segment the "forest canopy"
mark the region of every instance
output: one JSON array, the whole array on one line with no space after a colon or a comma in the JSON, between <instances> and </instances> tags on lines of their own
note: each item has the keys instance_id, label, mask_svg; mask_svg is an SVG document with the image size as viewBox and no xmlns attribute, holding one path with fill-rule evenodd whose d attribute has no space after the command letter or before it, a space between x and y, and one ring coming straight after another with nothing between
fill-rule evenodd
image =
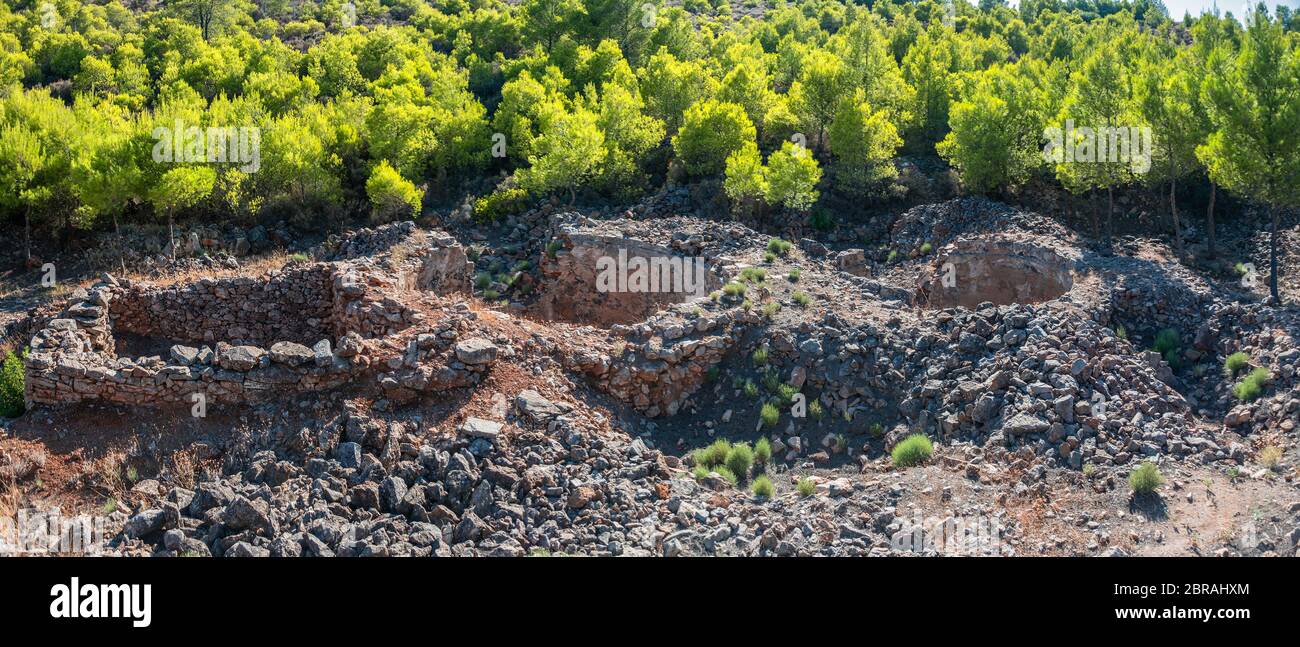
<instances>
[{"instance_id":1,"label":"forest canopy","mask_svg":"<svg viewBox=\"0 0 1300 647\"><path fill-rule=\"evenodd\" d=\"M0 5L0 208L7 217L47 229L87 228L181 217L245 223L270 214L339 210L381 218L413 218L427 201L477 197L481 217L493 217L550 196L626 200L671 180L716 180L737 211L780 209L807 215L826 193L857 199L887 198L900 154L937 154L956 171L964 191L990 194L1033 181L1053 182L1075 195L1106 195L1126 185L1169 186L1182 181L1206 182L1275 209L1300 204L1300 16L1286 6L1259 6L1246 15L1170 16L1158 0L1022 0L1015 9L997 0L935 2L805 0L794 2L687 0L678 6L637 0L259 0L164 0L160 2L21 0ZM1127 151L1145 157L1146 168L1104 154Z\"/></svg>"}]
</instances>

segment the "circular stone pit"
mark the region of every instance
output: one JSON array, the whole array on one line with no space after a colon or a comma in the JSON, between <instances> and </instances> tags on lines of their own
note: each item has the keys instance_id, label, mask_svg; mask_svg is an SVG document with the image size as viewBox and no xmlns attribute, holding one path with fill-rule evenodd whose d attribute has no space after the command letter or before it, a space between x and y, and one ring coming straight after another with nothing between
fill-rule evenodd
<instances>
[{"instance_id":1,"label":"circular stone pit","mask_svg":"<svg viewBox=\"0 0 1300 647\"><path fill-rule=\"evenodd\" d=\"M918 302L935 309L959 306L974 308L985 301L1000 305L1035 303L1053 300L1070 291L1074 284L1075 261L1044 245L996 239L965 239L950 244L939 250L934 261L922 276L918 289Z\"/></svg>"}]
</instances>

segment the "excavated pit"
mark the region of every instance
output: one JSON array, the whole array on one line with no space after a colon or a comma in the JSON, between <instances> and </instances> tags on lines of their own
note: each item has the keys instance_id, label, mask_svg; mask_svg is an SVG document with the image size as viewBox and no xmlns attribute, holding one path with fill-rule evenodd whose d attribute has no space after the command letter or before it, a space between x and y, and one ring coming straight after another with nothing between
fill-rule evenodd
<instances>
[{"instance_id":1,"label":"excavated pit","mask_svg":"<svg viewBox=\"0 0 1300 647\"><path fill-rule=\"evenodd\" d=\"M638 323L671 305L705 297L722 286L722 281L714 269L701 258L688 257L662 246L627 238L587 233L570 233L564 237L563 247L543 257L541 266L547 289L534 306L532 314L542 319L603 326Z\"/></svg>"},{"instance_id":2,"label":"excavated pit","mask_svg":"<svg viewBox=\"0 0 1300 647\"><path fill-rule=\"evenodd\" d=\"M1070 291L1074 283L1074 262L1050 247L1028 243L999 240L962 240L948 245L941 249L921 280L917 299L928 307L938 309L958 306L973 308L984 302L991 302L997 305L1036 303L1052 300Z\"/></svg>"}]
</instances>

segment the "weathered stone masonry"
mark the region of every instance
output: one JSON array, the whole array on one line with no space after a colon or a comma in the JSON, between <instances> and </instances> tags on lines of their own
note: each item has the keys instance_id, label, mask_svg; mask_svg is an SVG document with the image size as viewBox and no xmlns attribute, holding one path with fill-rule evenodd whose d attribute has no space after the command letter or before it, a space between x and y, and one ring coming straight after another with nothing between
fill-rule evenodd
<instances>
[{"instance_id":1,"label":"weathered stone masonry","mask_svg":"<svg viewBox=\"0 0 1300 647\"><path fill-rule=\"evenodd\" d=\"M384 257L290 265L263 278L204 279L182 286L155 286L106 276L92 287L75 292L68 307L33 336L26 369L28 402L59 403L99 400L134 405L157 405L192 401L192 393L203 392L208 402L257 402L273 394L331 388L389 370L392 352L376 341L424 324L424 316L397 297L418 285L457 290L470 274L463 250L443 235L427 246L423 236L413 241L414 227L406 224L356 234L365 244L342 244L343 249L374 248L374 240L389 245L419 243L396 259L390 252ZM473 383L495 358L495 353L481 353L473 366L454 359L464 342L451 346L459 333L441 322L435 329L441 345L423 342L404 367L428 377L407 383L429 390ZM166 356L120 357L115 335L124 333L173 342Z\"/></svg>"}]
</instances>

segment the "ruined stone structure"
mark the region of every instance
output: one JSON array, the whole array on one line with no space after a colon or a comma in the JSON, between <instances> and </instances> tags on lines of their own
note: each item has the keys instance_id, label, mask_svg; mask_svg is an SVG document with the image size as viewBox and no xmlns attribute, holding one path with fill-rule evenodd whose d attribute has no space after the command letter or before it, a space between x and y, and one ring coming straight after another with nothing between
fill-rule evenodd
<instances>
[{"instance_id":1,"label":"ruined stone structure","mask_svg":"<svg viewBox=\"0 0 1300 647\"><path fill-rule=\"evenodd\" d=\"M205 279L176 286L158 286L105 276L90 288L76 291L67 307L33 336L26 371L26 395L29 402L60 403L93 400L148 406L194 401L193 394L202 393L209 402L256 402L276 394L325 389L363 379L388 370L389 351L376 342L425 324L425 316L412 305L421 290L461 291L471 272L463 249L448 237L419 234L410 222L357 233L338 244L337 260L291 264L262 278ZM426 378L408 382L423 390L469 383L496 355L450 348L457 335L438 328L443 348L420 335L410 369ZM476 363L446 362L458 350L482 360ZM136 343L160 352L140 355L130 352ZM420 371L420 362L437 364Z\"/></svg>"}]
</instances>

